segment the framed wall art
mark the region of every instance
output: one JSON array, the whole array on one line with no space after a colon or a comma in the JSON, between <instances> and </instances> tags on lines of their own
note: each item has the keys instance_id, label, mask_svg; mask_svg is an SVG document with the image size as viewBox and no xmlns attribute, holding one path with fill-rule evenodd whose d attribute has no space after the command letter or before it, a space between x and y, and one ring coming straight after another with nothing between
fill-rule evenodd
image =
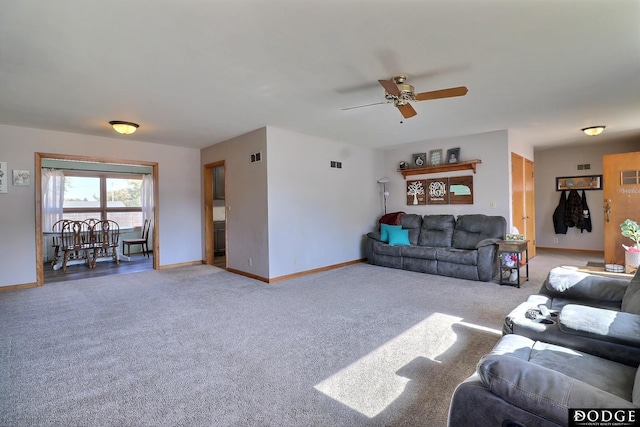
<instances>
[{"instance_id":1,"label":"framed wall art","mask_svg":"<svg viewBox=\"0 0 640 427\"><path fill-rule=\"evenodd\" d=\"M434 166L441 165L442 163L442 158L443 150L441 149L437 149L435 150L430 150L429 153L429 164L430 166Z\"/></svg>"},{"instance_id":2,"label":"framed wall art","mask_svg":"<svg viewBox=\"0 0 640 427\"><path fill-rule=\"evenodd\" d=\"M449 177L449 204L473 204L473 176L462 176L458 177Z\"/></svg>"},{"instance_id":3,"label":"framed wall art","mask_svg":"<svg viewBox=\"0 0 640 427\"><path fill-rule=\"evenodd\" d=\"M458 148L447 149L446 162L449 163L458 163L460 160L460 148L458 147Z\"/></svg>"},{"instance_id":4,"label":"framed wall art","mask_svg":"<svg viewBox=\"0 0 640 427\"><path fill-rule=\"evenodd\" d=\"M591 175L589 176L559 177L556 177L556 191L569 190L573 189L580 190L602 190L602 175Z\"/></svg>"},{"instance_id":5,"label":"framed wall art","mask_svg":"<svg viewBox=\"0 0 640 427\"><path fill-rule=\"evenodd\" d=\"M429 205L448 204L449 202L449 178L438 178L427 180L427 199Z\"/></svg>"},{"instance_id":6,"label":"framed wall art","mask_svg":"<svg viewBox=\"0 0 640 427\"><path fill-rule=\"evenodd\" d=\"M13 173L13 185L16 186L26 186L30 185L30 171L28 170L15 170L14 168Z\"/></svg>"},{"instance_id":7,"label":"framed wall art","mask_svg":"<svg viewBox=\"0 0 640 427\"><path fill-rule=\"evenodd\" d=\"M7 170L7 162L0 162L0 193L7 193L7 183L8 179Z\"/></svg>"},{"instance_id":8,"label":"framed wall art","mask_svg":"<svg viewBox=\"0 0 640 427\"><path fill-rule=\"evenodd\" d=\"M413 154L412 158L413 160L413 167L420 168L418 167L423 167L427 166L427 160L426 153L416 153L418 154Z\"/></svg>"},{"instance_id":9,"label":"framed wall art","mask_svg":"<svg viewBox=\"0 0 640 427\"><path fill-rule=\"evenodd\" d=\"M407 189L407 205L426 205L426 180L416 180L412 181L406 181Z\"/></svg>"}]
</instances>

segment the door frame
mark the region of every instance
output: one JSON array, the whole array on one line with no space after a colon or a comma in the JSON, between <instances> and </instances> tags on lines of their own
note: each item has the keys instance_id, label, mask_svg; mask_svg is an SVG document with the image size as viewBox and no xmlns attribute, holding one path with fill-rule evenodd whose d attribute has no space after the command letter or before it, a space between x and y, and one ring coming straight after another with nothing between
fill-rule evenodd
<instances>
[{"instance_id":1,"label":"door frame","mask_svg":"<svg viewBox=\"0 0 640 427\"><path fill-rule=\"evenodd\" d=\"M215 254L214 239L214 224L213 203L214 199L213 188L213 183L214 169L222 166L225 170L225 195L226 193L226 182L227 184L225 160L204 164L203 176L204 180L203 186L204 192L204 211L205 256L205 264L210 265L214 265ZM228 260L228 248L225 241L225 268ZM227 241L227 223L225 220L225 238ZM225 198L225 210L226 208L226 196Z\"/></svg>"},{"instance_id":2,"label":"door frame","mask_svg":"<svg viewBox=\"0 0 640 427\"><path fill-rule=\"evenodd\" d=\"M534 162L511 151L511 180L512 192L511 199L512 225L517 228L520 233L525 235L525 239L529 240L528 247L529 258L533 258L536 254L535 215L535 198L534 175Z\"/></svg>"},{"instance_id":3,"label":"door frame","mask_svg":"<svg viewBox=\"0 0 640 427\"><path fill-rule=\"evenodd\" d=\"M42 159L68 160L98 163L121 164L148 166L152 168L153 184L154 184L153 193L154 208L153 219L153 269L159 269L160 246L159 243L159 230L160 226L159 222L158 205L159 198L158 181L158 162L153 162L137 161L118 159L64 154L56 154L35 152L35 191L36 237L36 285L41 287L44 283L44 259L42 227Z\"/></svg>"}]
</instances>

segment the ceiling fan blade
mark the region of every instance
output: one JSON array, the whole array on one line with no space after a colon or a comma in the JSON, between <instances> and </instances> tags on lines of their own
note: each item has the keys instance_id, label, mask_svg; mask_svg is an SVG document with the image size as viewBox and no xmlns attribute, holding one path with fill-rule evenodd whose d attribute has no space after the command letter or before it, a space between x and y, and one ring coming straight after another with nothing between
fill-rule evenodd
<instances>
[{"instance_id":1,"label":"ceiling fan blade","mask_svg":"<svg viewBox=\"0 0 640 427\"><path fill-rule=\"evenodd\" d=\"M468 91L467 87L461 86L457 87L439 90L427 92L419 93L415 95L415 100L420 101L436 99L461 96L465 96Z\"/></svg>"},{"instance_id":2,"label":"ceiling fan blade","mask_svg":"<svg viewBox=\"0 0 640 427\"><path fill-rule=\"evenodd\" d=\"M390 101L384 101L380 102L362 105L351 107L343 108L341 109L342 111L354 109L371 106L388 103Z\"/></svg>"},{"instance_id":3,"label":"ceiling fan blade","mask_svg":"<svg viewBox=\"0 0 640 427\"><path fill-rule=\"evenodd\" d=\"M408 103L406 104L397 106L397 107L405 119L415 116L417 113L413 107L409 104Z\"/></svg>"},{"instance_id":4,"label":"ceiling fan blade","mask_svg":"<svg viewBox=\"0 0 640 427\"><path fill-rule=\"evenodd\" d=\"M389 94L398 97L402 94L401 93L398 87L395 82L388 80L378 80L379 82Z\"/></svg>"}]
</instances>

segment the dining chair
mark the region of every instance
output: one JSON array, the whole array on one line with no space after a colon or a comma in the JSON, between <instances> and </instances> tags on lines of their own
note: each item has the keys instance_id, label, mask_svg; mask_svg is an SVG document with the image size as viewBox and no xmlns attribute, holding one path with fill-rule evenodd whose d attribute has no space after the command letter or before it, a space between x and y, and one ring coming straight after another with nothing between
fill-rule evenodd
<instances>
[{"instance_id":1,"label":"dining chair","mask_svg":"<svg viewBox=\"0 0 640 427\"><path fill-rule=\"evenodd\" d=\"M119 262L119 254L118 252L120 235L119 226L114 220L102 220L96 222L91 229L91 245L93 250L92 267L95 267L98 258L113 258L117 265Z\"/></svg>"},{"instance_id":2,"label":"dining chair","mask_svg":"<svg viewBox=\"0 0 640 427\"><path fill-rule=\"evenodd\" d=\"M67 221L62 227L60 250L64 251L64 258L62 268L63 272L66 272L67 263L71 260L84 260L91 269L92 265L89 258L89 251L93 248L93 244L88 239L90 232L88 223L81 221Z\"/></svg>"},{"instance_id":3,"label":"dining chair","mask_svg":"<svg viewBox=\"0 0 640 427\"><path fill-rule=\"evenodd\" d=\"M126 256L130 256L131 245L141 245L141 248L143 255L149 256L148 243L148 237L150 232L151 226L151 220L147 219L144 222L140 238L128 239L123 239L123 252ZM127 249L125 254L125 245Z\"/></svg>"},{"instance_id":4,"label":"dining chair","mask_svg":"<svg viewBox=\"0 0 640 427\"><path fill-rule=\"evenodd\" d=\"M69 222L71 221L67 219L59 220L53 224L51 231L59 234L52 235L52 244L51 246L54 250L53 259L51 263L52 269L56 265L59 257L62 233L62 230L65 223Z\"/></svg>"}]
</instances>

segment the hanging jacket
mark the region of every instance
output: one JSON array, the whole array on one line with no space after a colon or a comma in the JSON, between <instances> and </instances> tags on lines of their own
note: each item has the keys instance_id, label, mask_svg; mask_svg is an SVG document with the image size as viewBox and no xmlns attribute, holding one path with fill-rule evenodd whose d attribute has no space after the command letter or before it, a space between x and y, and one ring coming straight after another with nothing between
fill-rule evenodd
<instances>
[{"instance_id":1,"label":"hanging jacket","mask_svg":"<svg viewBox=\"0 0 640 427\"><path fill-rule=\"evenodd\" d=\"M566 191L562 189L560 200L558 205L554 211L553 216L553 222L554 226L555 234L566 234L568 229L565 223L565 218L564 220L566 205Z\"/></svg>"},{"instance_id":2,"label":"hanging jacket","mask_svg":"<svg viewBox=\"0 0 640 427\"><path fill-rule=\"evenodd\" d=\"M582 193L582 209L583 223L581 229L581 234L585 229L588 233L592 231L592 225L589 208L587 204L585 190L583 190Z\"/></svg>"},{"instance_id":3,"label":"hanging jacket","mask_svg":"<svg viewBox=\"0 0 640 427\"><path fill-rule=\"evenodd\" d=\"M571 189L567 197L564 219L565 219L565 225L568 227L572 227L583 228L584 220L582 209L582 200L577 190Z\"/></svg>"}]
</instances>

